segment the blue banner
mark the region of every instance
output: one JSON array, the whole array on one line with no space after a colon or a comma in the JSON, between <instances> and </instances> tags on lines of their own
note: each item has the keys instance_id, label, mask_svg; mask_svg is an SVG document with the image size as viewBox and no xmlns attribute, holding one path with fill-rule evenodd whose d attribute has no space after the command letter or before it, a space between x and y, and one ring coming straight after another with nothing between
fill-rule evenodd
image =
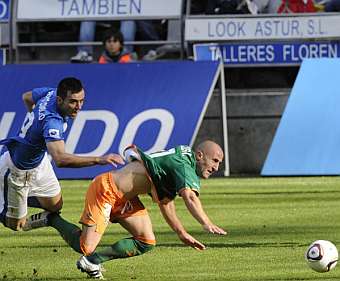
<instances>
[{"instance_id":1,"label":"blue banner","mask_svg":"<svg viewBox=\"0 0 340 281\"><path fill-rule=\"evenodd\" d=\"M194 45L194 55L196 61L218 61L222 60L226 66L231 65L270 65L277 64L296 65L301 63L303 59L310 58L335 58L340 57L340 41L332 41L330 42L295 42L257 43L223 44L198 44Z\"/></svg>"},{"instance_id":2,"label":"blue banner","mask_svg":"<svg viewBox=\"0 0 340 281\"><path fill-rule=\"evenodd\" d=\"M9 20L10 10L10 0L0 0L0 22L3 21L7 21Z\"/></svg>"},{"instance_id":3,"label":"blue banner","mask_svg":"<svg viewBox=\"0 0 340 281\"><path fill-rule=\"evenodd\" d=\"M307 59L302 64L287 103L262 170L260 175L267 176L302 176L340 175L340 159L339 155L340 133L339 118L340 120L340 112L338 106L340 100L338 79L340 68L340 59Z\"/></svg>"},{"instance_id":4,"label":"blue banner","mask_svg":"<svg viewBox=\"0 0 340 281\"><path fill-rule=\"evenodd\" d=\"M63 65L7 65L1 68L0 83L0 96L5 97L0 104L0 139L15 134L21 126L26 114L21 97L23 93L36 87L49 86L56 86L61 79L67 76L74 76L82 80L85 90L85 103L82 109L67 131L66 148L68 152L83 155L100 155L112 152L120 153L129 144L134 143L148 152L169 148L181 144L191 144L199 125L212 92L212 85L218 75L218 63L212 62L158 62L152 63L113 64L101 65L97 64L81 65L77 64ZM76 169L56 169L58 178L89 178L112 167L107 166Z\"/></svg>"}]
</instances>

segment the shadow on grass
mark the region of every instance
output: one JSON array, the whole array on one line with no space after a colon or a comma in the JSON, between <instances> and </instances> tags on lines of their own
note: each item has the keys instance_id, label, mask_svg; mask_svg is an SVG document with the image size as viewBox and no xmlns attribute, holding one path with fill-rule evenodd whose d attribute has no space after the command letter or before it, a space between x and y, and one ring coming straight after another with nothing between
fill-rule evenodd
<instances>
[{"instance_id":1,"label":"shadow on grass","mask_svg":"<svg viewBox=\"0 0 340 281\"><path fill-rule=\"evenodd\" d=\"M261 195L294 195L313 194L340 194L340 190L323 190L317 191L319 190L315 190L311 191L292 191L282 192L278 191L258 192L222 192L210 193L206 193L204 194L204 198L206 198L210 196L214 196L214 198L217 194L218 196L223 195L242 195L246 196Z\"/></svg>"},{"instance_id":2,"label":"shadow on grass","mask_svg":"<svg viewBox=\"0 0 340 281\"><path fill-rule=\"evenodd\" d=\"M227 248L225 249L231 248L229 249L236 248L251 248L272 247L297 247L306 246L299 243L292 242L274 243L256 243L246 242L244 243L205 243L206 247L209 248ZM169 242L171 243L159 243L158 242L157 247L187 247L186 245L179 243L173 242Z\"/></svg>"},{"instance_id":3,"label":"shadow on grass","mask_svg":"<svg viewBox=\"0 0 340 281\"><path fill-rule=\"evenodd\" d=\"M287 226L277 225L274 221L272 225L268 224L259 225L246 227L244 226L233 226L231 228L227 225L220 224L220 226L228 231L228 235L224 237L241 237L252 236L254 235L259 236L263 236L276 234L281 236L293 234L297 235L300 234L311 233L315 233L316 228L320 233L328 233L334 231L335 228L339 228L340 226L336 223L332 225L327 225L325 226L312 224L306 225L295 225ZM61 237L59 233L52 228L48 228L49 230L48 232L38 231L34 231L23 233L14 233L11 231L1 232L1 239L5 238L11 239L15 236L25 239L41 237L47 237L50 239L58 239ZM121 235L127 235L123 229L117 226L117 228L108 230L105 234L106 237ZM196 228L196 230L189 230L188 232L193 235L199 237L204 238L208 236L221 237L221 236L209 234ZM176 236L175 232L169 231L155 231L156 236L160 237L163 236Z\"/></svg>"},{"instance_id":4,"label":"shadow on grass","mask_svg":"<svg viewBox=\"0 0 340 281\"><path fill-rule=\"evenodd\" d=\"M87 279L86 277L82 278L67 278L61 277L63 278L51 277L40 277L42 278L36 277L30 277L26 276L18 277L7 277L7 276L5 273L4 277L0 275L0 280L13 281L21 280L26 281L49 281L56 280L61 281L68 280L77 281L75 280L84 281L84 280L86 281Z\"/></svg>"},{"instance_id":5,"label":"shadow on grass","mask_svg":"<svg viewBox=\"0 0 340 281\"><path fill-rule=\"evenodd\" d=\"M69 280L74 280L72 281L78 280L83 281L88 279L86 277L82 278L60 278L48 277L43 278L35 277L29 277L25 276L21 277L7 277L6 273L3 278L0 274L0 280L13 281L21 280L26 281L47 281L56 280L60 281Z\"/></svg>"},{"instance_id":6,"label":"shadow on grass","mask_svg":"<svg viewBox=\"0 0 340 281\"><path fill-rule=\"evenodd\" d=\"M12 272L0 272L0 280L13 281L21 280L30 281L41 281L46 280L50 281L71 280L75 281L76 280L83 280L87 279L86 277L82 278L76 277L63 277L57 278L59 277L54 277L40 276L33 272L32 275L24 274L15 274Z\"/></svg>"},{"instance_id":7,"label":"shadow on grass","mask_svg":"<svg viewBox=\"0 0 340 281\"><path fill-rule=\"evenodd\" d=\"M276 226L265 225L267 226L247 227L239 227L230 231L228 235L224 236L215 235L206 233L199 230L189 231L190 234L210 248L234 248L279 247L306 247L310 244L311 240L304 235L310 233L315 237L320 233L331 233L332 229L334 232L334 226L326 226L324 227L315 225L285 226ZM41 237L48 238L48 241L42 241L34 244L34 250L41 249L46 249L56 253L66 248L70 248L62 239L56 231L47 233L41 232L33 232L29 235L25 235L20 238L33 238ZM180 242L174 232L170 231L156 231L157 247L187 247ZM129 234L115 233L110 232L105 234L106 238L99 246L104 247L109 246L124 237L129 237ZM18 244L3 243L1 246L0 256L5 253L7 254L11 249L19 247L26 249L32 249L32 244ZM268 241L267 237L273 240L277 235L282 242ZM261 237L262 241L252 242L259 239L255 237ZM332 240L333 243L340 244L340 241ZM231 242L231 240L242 240L242 242L239 241ZM318 232L315 231L317 228Z\"/></svg>"},{"instance_id":8,"label":"shadow on grass","mask_svg":"<svg viewBox=\"0 0 340 281\"><path fill-rule=\"evenodd\" d=\"M257 281L255 280L262 281L294 281L311 280L315 280L320 281L320 280L324 281L331 280L339 280L339 277L337 276L332 276L322 277L322 278L319 276L307 276L305 277L297 278L292 277L288 277L284 279L273 278L271 277L269 278L261 277L261 279L255 279L252 281Z\"/></svg>"}]
</instances>

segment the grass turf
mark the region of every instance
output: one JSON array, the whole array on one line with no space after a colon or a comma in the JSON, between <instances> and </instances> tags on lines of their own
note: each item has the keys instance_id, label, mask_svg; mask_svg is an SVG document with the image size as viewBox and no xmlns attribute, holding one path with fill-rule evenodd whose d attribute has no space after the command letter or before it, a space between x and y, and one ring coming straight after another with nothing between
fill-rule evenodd
<instances>
[{"instance_id":1,"label":"grass turf","mask_svg":"<svg viewBox=\"0 0 340 281\"><path fill-rule=\"evenodd\" d=\"M116 260L105 263L106 272L104 274L107 280L233 280L241 281L316 280L324 281L331 280L340 280L340 267L328 273L316 273L307 267L304 260L304 252L311 242L318 239L330 240L340 248L339 216L340 212L340 177L310 177L296 178L234 178L206 180L202 182L201 200L207 213L216 224L228 230L228 236L217 236L204 233L199 225L189 214L180 198L176 199L177 212L190 234L207 245L207 250L199 252L183 245L163 220L156 205L146 196L141 197L150 213L158 243L156 248L151 252L138 257ZM86 280L86 275L76 270L75 263L79 256L69 248L53 228L44 228L25 233L21 232L15 233L0 226L0 280ZM89 181L62 181L64 203L63 216L76 224L82 210L84 194L88 185ZM109 245L120 238L127 237L127 233L118 225L112 224L107 230L100 246Z\"/></svg>"}]
</instances>

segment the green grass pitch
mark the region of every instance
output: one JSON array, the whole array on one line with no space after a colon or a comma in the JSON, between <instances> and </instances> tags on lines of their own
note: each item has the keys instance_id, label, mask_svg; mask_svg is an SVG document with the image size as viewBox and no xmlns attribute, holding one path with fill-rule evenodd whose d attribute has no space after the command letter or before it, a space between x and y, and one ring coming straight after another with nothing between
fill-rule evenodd
<instances>
[{"instance_id":1,"label":"green grass pitch","mask_svg":"<svg viewBox=\"0 0 340 281\"><path fill-rule=\"evenodd\" d=\"M188 232L207 245L206 251L199 252L183 245L163 220L157 207L147 195L141 197L150 213L158 243L156 249L144 255L127 259L114 260L104 264L107 271L103 274L107 280L216 280L254 281L303 280L340 280L340 265L328 273L317 273L308 268L304 260L304 252L311 242L318 239L331 240L340 250L340 177L296 177L292 178L232 178L207 180L202 182L201 200L207 213L216 224L228 230L228 236L217 236L204 233L201 227L189 214L180 198L176 199L177 212ZM85 274L79 272L74 265L80 254L73 252L52 228L44 228L25 233L11 231L0 226L0 280L87 280ZM83 205L83 200L89 181L61 181L64 200L63 216L77 224ZM101 245L109 245L120 238L127 237L127 233L118 225L112 224L107 230Z\"/></svg>"}]
</instances>

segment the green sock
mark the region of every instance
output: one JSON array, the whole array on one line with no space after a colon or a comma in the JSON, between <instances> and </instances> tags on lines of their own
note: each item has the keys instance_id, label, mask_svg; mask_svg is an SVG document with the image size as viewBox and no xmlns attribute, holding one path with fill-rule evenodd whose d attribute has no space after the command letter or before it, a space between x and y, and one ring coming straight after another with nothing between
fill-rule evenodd
<instances>
[{"instance_id":1,"label":"green sock","mask_svg":"<svg viewBox=\"0 0 340 281\"><path fill-rule=\"evenodd\" d=\"M144 243L140 241L133 238L127 238L118 241L114 244L110 246L100 250L87 257L89 261L95 264L100 264L100 263L114 259L131 257L143 254L153 249L154 245Z\"/></svg>"},{"instance_id":2,"label":"green sock","mask_svg":"<svg viewBox=\"0 0 340 281\"><path fill-rule=\"evenodd\" d=\"M50 214L48 220L48 224L54 228L59 232L62 237L72 249L79 253L83 253L80 249L80 241L81 229L77 226L69 222L62 218L59 214L53 213L54 214Z\"/></svg>"}]
</instances>

